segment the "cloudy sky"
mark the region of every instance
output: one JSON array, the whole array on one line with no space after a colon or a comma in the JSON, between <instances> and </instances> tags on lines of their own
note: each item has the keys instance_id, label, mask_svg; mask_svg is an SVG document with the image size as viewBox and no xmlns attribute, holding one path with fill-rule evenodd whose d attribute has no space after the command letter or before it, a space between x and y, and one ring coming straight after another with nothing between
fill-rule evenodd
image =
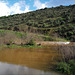
<instances>
[{"instance_id":1,"label":"cloudy sky","mask_svg":"<svg viewBox=\"0 0 75 75\"><path fill-rule=\"evenodd\" d=\"M26 13L27 12L39 9L42 9L46 7L50 8L48 7L53 7L61 5L70 5L75 4L75 0L0 0L0 16L6 16L14 14Z\"/></svg>"}]
</instances>

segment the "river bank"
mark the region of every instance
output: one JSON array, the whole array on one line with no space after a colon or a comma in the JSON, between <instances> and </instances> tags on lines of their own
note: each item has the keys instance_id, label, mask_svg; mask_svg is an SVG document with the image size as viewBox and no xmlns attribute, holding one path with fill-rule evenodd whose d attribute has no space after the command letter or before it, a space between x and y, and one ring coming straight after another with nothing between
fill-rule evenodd
<instances>
[{"instance_id":1,"label":"river bank","mask_svg":"<svg viewBox=\"0 0 75 75\"><path fill-rule=\"evenodd\" d=\"M11 44L0 45L0 47L42 47L46 46L44 47L49 46L55 46L53 45L58 46L64 45L65 46L70 45L71 46L75 46L75 42L62 42L50 41L35 41L31 40L31 41L25 44L22 43L20 44L13 43Z\"/></svg>"}]
</instances>

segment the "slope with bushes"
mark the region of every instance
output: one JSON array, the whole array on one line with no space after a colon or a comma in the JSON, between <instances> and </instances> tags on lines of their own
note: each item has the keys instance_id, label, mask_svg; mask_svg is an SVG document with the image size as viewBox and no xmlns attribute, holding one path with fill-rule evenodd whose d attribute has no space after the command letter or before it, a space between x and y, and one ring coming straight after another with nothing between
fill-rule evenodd
<instances>
[{"instance_id":1,"label":"slope with bushes","mask_svg":"<svg viewBox=\"0 0 75 75\"><path fill-rule=\"evenodd\" d=\"M49 8L42 9L26 13L20 14L10 15L6 17L7 16L0 17L0 29L9 30L24 32L28 32L26 31L30 32L35 33L40 33L44 35L47 35L51 37L64 38L71 41L75 41L75 5L63 6L61 4L61 6Z\"/></svg>"}]
</instances>

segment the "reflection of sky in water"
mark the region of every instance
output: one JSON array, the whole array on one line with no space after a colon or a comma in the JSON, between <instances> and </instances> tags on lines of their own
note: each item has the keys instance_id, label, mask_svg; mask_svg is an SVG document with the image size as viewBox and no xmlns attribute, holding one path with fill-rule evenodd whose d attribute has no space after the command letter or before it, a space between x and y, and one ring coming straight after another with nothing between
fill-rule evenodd
<instances>
[{"instance_id":1,"label":"reflection of sky in water","mask_svg":"<svg viewBox=\"0 0 75 75\"><path fill-rule=\"evenodd\" d=\"M18 66L20 65L14 65L5 63L1 63L0 61L0 75L60 75L53 72L46 72L39 70L34 69L26 67Z\"/></svg>"}]
</instances>

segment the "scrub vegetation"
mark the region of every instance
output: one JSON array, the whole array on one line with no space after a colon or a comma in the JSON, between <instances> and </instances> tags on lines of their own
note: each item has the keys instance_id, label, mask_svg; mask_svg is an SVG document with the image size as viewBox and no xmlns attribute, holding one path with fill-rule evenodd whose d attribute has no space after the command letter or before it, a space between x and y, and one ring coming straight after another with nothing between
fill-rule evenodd
<instances>
[{"instance_id":1,"label":"scrub vegetation","mask_svg":"<svg viewBox=\"0 0 75 75\"><path fill-rule=\"evenodd\" d=\"M29 33L28 34L28 39L29 38L31 38L31 34L29 34L30 33L37 34L37 38L38 36L37 41L40 36L41 35L45 35L43 36L47 37L42 40L49 41L64 41L66 40L65 39L69 41L75 41L75 5L64 6L60 5L61 6L56 7L41 9L34 11L26 13L20 14L11 15L7 16L0 17L0 29L3 30L1 29L6 30L11 30L10 33L11 34L7 34L7 36L11 36L12 32L11 31L16 31L17 33L16 32L17 36L19 36L21 38L23 38L25 36L27 35L22 36L22 33L19 32ZM3 37L3 32L1 34ZM14 35L11 37L15 36L13 37L17 37ZM35 38L36 37L32 38L35 39ZM62 40L63 38L64 40ZM7 41L7 38L6 39Z\"/></svg>"}]
</instances>

